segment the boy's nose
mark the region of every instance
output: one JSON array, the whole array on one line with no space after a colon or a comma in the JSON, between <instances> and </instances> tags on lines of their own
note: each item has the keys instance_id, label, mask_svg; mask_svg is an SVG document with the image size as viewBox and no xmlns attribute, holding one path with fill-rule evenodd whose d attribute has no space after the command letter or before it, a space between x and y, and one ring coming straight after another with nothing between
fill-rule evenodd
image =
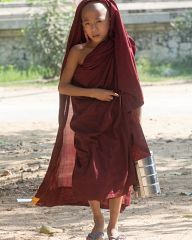
<instances>
[{"instance_id":1,"label":"boy's nose","mask_svg":"<svg viewBox=\"0 0 192 240\"><path fill-rule=\"evenodd\" d=\"M97 29L97 28L95 24L93 24L91 25L91 29L94 33Z\"/></svg>"}]
</instances>

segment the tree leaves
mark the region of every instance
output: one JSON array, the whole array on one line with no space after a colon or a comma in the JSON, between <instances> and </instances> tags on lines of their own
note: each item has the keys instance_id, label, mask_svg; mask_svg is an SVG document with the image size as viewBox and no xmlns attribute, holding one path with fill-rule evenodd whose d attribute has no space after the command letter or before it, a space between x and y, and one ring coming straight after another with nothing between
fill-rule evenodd
<instances>
[{"instance_id":1,"label":"tree leaves","mask_svg":"<svg viewBox=\"0 0 192 240\"><path fill-rule=\"evenodd\" d=\"M44 74L43 74L45 78L54 77L59 75L66 43L68 35L69 28L70 28L74 12L71 5L71 9L67 5L59 3L61 1L50 0L48 5L47 3L41 6L44 10L43 13L34 15L32 23L27 28L25 32L26 39L27 45L29 49L33 56L33 64L38 65L45 69Z\"/></svg>"}]
</instances>

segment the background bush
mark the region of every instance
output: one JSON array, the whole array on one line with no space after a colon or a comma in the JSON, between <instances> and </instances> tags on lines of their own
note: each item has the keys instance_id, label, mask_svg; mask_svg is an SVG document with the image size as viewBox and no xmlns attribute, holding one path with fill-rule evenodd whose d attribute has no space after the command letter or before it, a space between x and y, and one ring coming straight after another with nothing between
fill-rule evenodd
<instances>
[{"instance_id":1,"label":"background bush","mask_svg":"<svg viewBox=\"0 0 192 240\"><path fill-rule=\"evenodd\" d=\"M43 13L39 13L33 16L33 20L29 27L24 31L26 39L26 43L33 57L33 65L38 66L44 78L51 78L59 75L61 65L64 54L66 43L74 12L71 5L65 5L65 0L60 1L52 0L49 1L43 3L42 1Z\"/></svg>"},{"instance_id":2,"label":"background bush","mask_svg":"<svg viewBox=\"0 0 192 240\"><path fill-rule=\"evenodd\" d=\"M192 11L189 11L178 17L171 23L174 28L176 31L179 37L181 38L182 42L185 42L191 44L191 52L188 53L187 58L184 59L186 65L191 66L192 66Z\"/></svg>"}]
</instances>

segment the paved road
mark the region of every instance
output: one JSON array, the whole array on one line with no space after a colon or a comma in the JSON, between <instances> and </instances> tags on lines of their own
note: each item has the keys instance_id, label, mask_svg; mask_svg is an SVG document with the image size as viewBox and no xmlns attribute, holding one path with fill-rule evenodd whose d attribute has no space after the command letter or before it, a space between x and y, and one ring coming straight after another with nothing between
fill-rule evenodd
<instances>
[{"instance_id":1,"label":"paved road","mask_svg":"<svg viewBox=\"0 0 192 240\"><path fill-rule=\"evenodd\" d=\"M191 122L192 118L192 109L191 105L192 93L192 82L187 84L163 85L143 86L143 91L145 100L145 104L143 108L143 124L146 135L155 136L163 131L168 135L172 134L177 135L180 137L185 137L192 133L192 126ZM27 129L27 123L41 123L52 124L51 126L57 128L58 106L58 96L57 87L52 88L30 89L27 88L23 89L7 89L0 88L0 125L6 128L10 128L10 132L18 124L20 124L20 128L25 125Z\"/></svg>"},{"instance_id":2,"label":"paved road","mask_svg":"<svg viewBox=\"0 0 192 240\"><path fill-rule=\"evenodd\" d=\"M22 89L18 90L10 89L6 89L0 88L0 122L10 122L43 121L48 122L57 121L58 107L58 93L56 88L42 89ZM143 86L143 90L145 99L145 104L143 108L143 116L147 118L150 117L156 117L161 116L172 117L179 116L192 117L192 109L191 105L192 95L192 83L190 84L164 85L158 86Z\"/></svg>"}]
</instances>

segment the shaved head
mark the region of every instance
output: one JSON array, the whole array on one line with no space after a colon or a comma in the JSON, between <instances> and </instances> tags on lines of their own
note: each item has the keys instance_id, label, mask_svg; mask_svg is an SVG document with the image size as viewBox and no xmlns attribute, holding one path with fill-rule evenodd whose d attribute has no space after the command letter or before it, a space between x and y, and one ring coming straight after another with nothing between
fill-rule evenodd
<instances>
[{"instance_id":1,"label":"shaved head","mask_svg":"<svg viewBox=\"0 0 192 240\"><path fill-rule=\"evenodd\" d=\"M107 16L108 18L108 10L106 6L105 5L105 4L98 2L91 2L87 4L86 4L84 8L82 10L82 20L84 16L87 12L88 11L96 11L101 13L102 14Z\"/></svg>"}]
</instances>

